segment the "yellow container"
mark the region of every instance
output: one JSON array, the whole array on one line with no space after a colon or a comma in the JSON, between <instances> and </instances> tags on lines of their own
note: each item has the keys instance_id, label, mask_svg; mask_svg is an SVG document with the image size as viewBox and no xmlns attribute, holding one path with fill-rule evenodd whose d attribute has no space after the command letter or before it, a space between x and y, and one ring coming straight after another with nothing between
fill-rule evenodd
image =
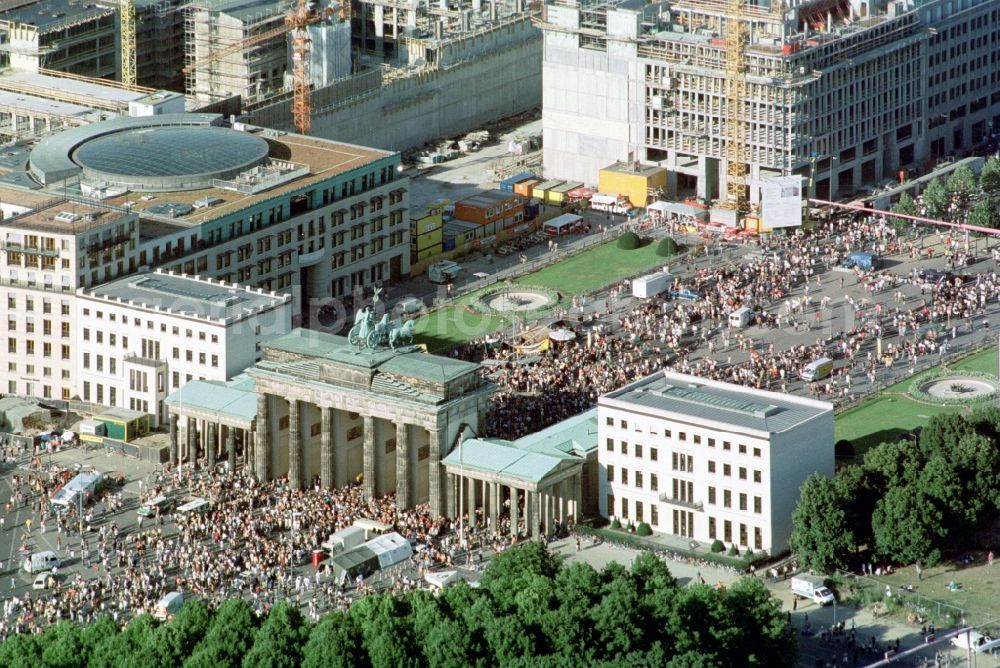
<instances>
[{"instance_id":1,"label":"yellow container","mask_svg":"<svg viewBox=\"0 0 1000 668\"><path fill-rule=\"evenodd\" d=\"M629 163L616 163L599 171L599 178L598 191L602 193L625 195L634 207L646 207L649 190L657 188L665 188L667 181L667 170L661 167Z\"/></svg>"}]
</instances>

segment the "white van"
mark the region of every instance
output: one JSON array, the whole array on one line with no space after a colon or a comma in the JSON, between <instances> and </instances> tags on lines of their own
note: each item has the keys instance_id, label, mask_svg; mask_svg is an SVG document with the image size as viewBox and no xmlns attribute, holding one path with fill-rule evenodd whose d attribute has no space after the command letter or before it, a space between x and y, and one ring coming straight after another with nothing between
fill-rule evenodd
<instances>
[{"instance_id":1,"label":"white van","mask_svg":"<svg viewBox=\"0 0 1000 668\"><path fill-rule=\"evenodd\" d=\"M824 356L812 362L802 369L800 374L802 379L808 382L818 381L829 376L833 370L833 360Z\"/></svg>"},{"instance_id":2,"label":"white van","mask_svg":"<svg viewBox=\"0 0 1000 668\"><path fill-rule=\"evenodd\" d=\"M183 605L184 601L182 592L174 591L163 596L157 604L154 610L153 617L159 620L165 621L173 618L176 613Z\"/></svg>"},{"instance_id":3,"label":"white van","mask_svg":"<svg viewBox=\"0 0 1000 668\"><path fill-rule=\"evenodd\" d=\"M198 514L205 514L210 510L211 504L206 499L198 497L180 506L176 510L176 514L182 519L186 519L189 515Z\"/></svg>"},{"instance_id":4,"label":"white van","mask_svg":"<svg viewBox=\"0 0 1000 668\"><path fill-rule=\"evenodd\" d=\"M729 319L729 327L735 329L741 329L747 326L753 318L754 314L752 310L746 307L742 307L731 312L728 317Z\"/></svg>"},{"instance_id":5,"label":"white van","mask_svg":"<svg viewBox=\"0 0 1000 668\"><path fill-rule=\"evenodd\" d=\"M48 550L32 554L24 560L23 569L29 573L38 573L52 570L61 566L61 559L54 551Z\"/></svg>"}]
</instances>

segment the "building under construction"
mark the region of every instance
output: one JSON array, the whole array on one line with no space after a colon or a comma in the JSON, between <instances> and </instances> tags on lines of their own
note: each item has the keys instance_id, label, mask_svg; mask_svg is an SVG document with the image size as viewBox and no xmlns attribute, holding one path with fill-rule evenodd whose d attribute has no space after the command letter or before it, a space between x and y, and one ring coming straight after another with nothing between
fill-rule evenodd
<instances>
[{"instance_id":1,"label":"building under construction","mask_svg":"<svg viewBox=\"0 0 1000 668\"><path fill-rule=\"evenodd\" d=\"M987 142L992 128L1000 128L1000 4L995 0L937 0L923 1L819 0L782 4L696 0L652 3L641 0L555 0L543 8L544 55L543 128L545 170L554 176L594 183L601 168L621 160L666 167L670 195L694 195L724 203L741 189L733 174L747 186L742 195L752 207L759 201L761 184L770 176L801 175L811 196L835 200L901 175L901 171L923 171L944 157L966 153Z\"/></svg>"}]
</instances>

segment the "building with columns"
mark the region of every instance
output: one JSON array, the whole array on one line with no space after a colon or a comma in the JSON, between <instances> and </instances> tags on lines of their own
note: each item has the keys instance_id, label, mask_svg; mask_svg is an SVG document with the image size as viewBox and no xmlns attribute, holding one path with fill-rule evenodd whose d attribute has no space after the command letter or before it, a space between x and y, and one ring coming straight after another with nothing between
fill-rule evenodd
<instances>
[{"instance_id":1,"label":"building with columns","mask_svg":"<svg viewBox=\"0 0 1000 668\"><path fill-rule=\"evenodd\" d=\"M466 438L444 460L449 493L447 512L449 517L475 518L478 523L488 522L488 526L496 528L501 514L508 513L512 530L537 538L541 533L550 534L557 523L565 525L597 514L598 469L597 464L597 410L593 409L515 441L487 438Z\"/></svg>"},{"instance_id":2,"label":"building with columns","mask_svg":"<svg viewBox=\"0 0 1000 668\"><path fill-rule=\"evenodd\" d=\"M416 345L390 349L369 349L351 345L346 338L300 328L261 345L262 359L246 371L246 377L227 384L189 384L165 400L172 417L171 457L183 464L202 454L212 466L224 452L237 461L235 449L243 447L245 461L261 481L288 476L290 486L300 488L318 478L323 487L339 487L361 479L367 495L374 496L395 492L400 509L428 501L433 516L443 516L448 508L443 461L466 429L478 430L493 388L480 377L478 364L428 354ZM221 446L222 434L233 433L233 448ZM251 384L255 407L249 405Z\"/></svg>"},{"instance_id":3,"label":"building with columns","mask_svg":"<svg viewBox=\"0 0 1000 668\"><path fill-rule=\"evenodd\" d=\"M832 403L745 387L674 372L658 372L599 398L600 514L623 522L648 523L654 532L670 534L707 544L717 539L729 545L777 554L788 548L792 516L802 483L813 473L834 476L834 442Z\"/></svg>"}]
</instances>

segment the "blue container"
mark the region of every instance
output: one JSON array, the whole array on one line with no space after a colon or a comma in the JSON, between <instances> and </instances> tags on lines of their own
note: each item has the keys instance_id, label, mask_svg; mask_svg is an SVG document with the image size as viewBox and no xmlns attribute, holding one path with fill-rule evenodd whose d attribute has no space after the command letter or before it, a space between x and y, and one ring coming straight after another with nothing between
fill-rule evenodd
<instances>
[{"instance_id":1,"label":"blue container","mask_svg":"<svg viewBox=\"0 0 1000 668\"><path fill-rule=\"evenodd\" d=\"M507 192L513 193L516 184L526 180L535 178L534 174L530 172L525 172L505 179L500 182L500 191Z\"/></svg>"},{"instance_id":2,"label":"blue container","mask_svg":"<svg viewBox=\"0 0 1000 668\"><path fill-rule=\"evenodd\" d=\"M452 238L447 238L443 239L442 247L443 251L450 251L455 249L456 242L454 237L450 237Z\"/></svg>"}]
</instances>

